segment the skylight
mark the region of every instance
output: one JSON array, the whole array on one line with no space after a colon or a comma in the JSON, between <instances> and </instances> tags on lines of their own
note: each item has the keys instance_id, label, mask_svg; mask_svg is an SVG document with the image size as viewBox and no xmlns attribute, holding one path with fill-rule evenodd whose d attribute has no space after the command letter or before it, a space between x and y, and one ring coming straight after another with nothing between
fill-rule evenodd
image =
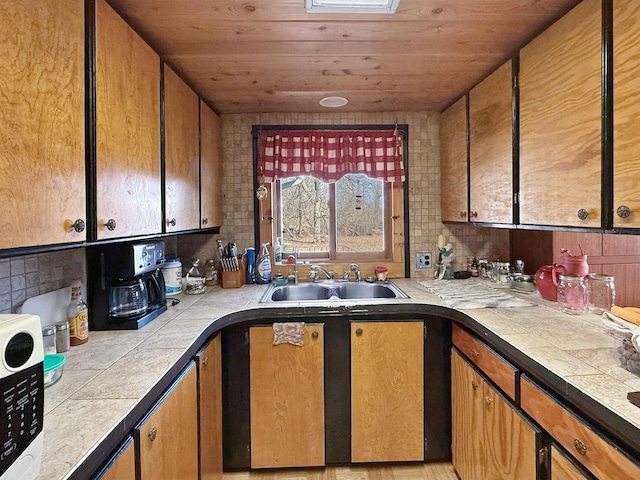
<instances>
[{"instance_id":1,"label":"skylight","mask_svg":"<svg viewBox=\"0 0 640 480\"><path fill-rule=\"evenodd\" d=\"M306 9L308 13L395 13L400 0L306 0Z\"/></svg>"}]
</instances>

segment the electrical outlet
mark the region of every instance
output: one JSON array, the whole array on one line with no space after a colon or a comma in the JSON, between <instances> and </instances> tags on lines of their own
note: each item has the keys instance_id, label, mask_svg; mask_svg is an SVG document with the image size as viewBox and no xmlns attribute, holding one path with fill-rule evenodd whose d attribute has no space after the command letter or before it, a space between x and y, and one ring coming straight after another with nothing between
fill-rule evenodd
<instances>
[{"instance_id":1,"label":"electrical outlet","mask_svg":"<svg viewBox=\"0 0 640 480\"><path fill-rule=\"evenodd\" d=\"M417 253L416 256L416 268L419 269L428 269L432 267L432 260L431 253Z\"/></svg>"}]
</instances>

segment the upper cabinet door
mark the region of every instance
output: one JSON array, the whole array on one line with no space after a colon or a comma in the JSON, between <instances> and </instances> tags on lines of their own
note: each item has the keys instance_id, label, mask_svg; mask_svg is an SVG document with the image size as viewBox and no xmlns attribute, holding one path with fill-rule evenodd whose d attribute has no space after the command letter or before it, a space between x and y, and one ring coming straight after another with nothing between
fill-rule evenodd
<instances>
[{"instance_id":1,"label":"upper cabinet door","mask_svg":"<svg viewBox=\"0 0 640 480\"><path fill-rule=\"evenodd\" d=\"M461 222L468 222L468 199L467 194L468 188L467 165L467 97L466 95L443 112L440 118L440 146L441 178L441 213L442 221Z\"/></svg>"},{"instance_id":2,"label":"upper cabinet door","mask_svg":"<svg viewBox=\"0 0 640 480\"><path fill-rule=\"evenodd\" d=\"M165 133L165 184L166 232L173 232L200 228L199 167L199 99L197 95L178 75L165 64L164 71Z\"/></svg>"},{"instance_id":3,"label":"upper cabinet door","mask_svg":"<svg viewBox=\"0 0 640 480\"><path fill-rule=\"evenodd\" d=\"M601 99L602 53L601 0L584 0L521 50L519 82L520 92L520 223L524 224L587 227L601 228Z\"/></svg>"},{"instance_id":4,"label":"upper cabinet door","mask_svg":"<svg viewBox=\"0 0 640 480\"><path fill-rule=\"evenodd\" d=\"M508 61L469 92L470 161L470 220L476 222L501 223L513 223L513 155L512 126L512 62Z\"/></svg>"},{"instance_id":5,"label":"upper cabinet door","mask_svg":"<svg viewBox=\"0 0 640 480\"><path fill-rule=\"evenodd\" d=\"M207 228L222 225L222 143L221 120L204 102L200 101L201 154L200 171L201 213L201 228Z\"/></svg>"},{"instance_id":6,"label":"upper cabinet door","mask_svg":"<svg viewBox=\"0 0 640 480\"><path fill-rule=\"evenodd\" d=\"M631 1L613 1L613 24L614 46L613 58L614 72L614 113L613 117L614 127L614 162L613 227L640 228L640 191L638 187L638 178L640 178L640 157L638 153L638 117L640 113L640 107L638 103L638 93L640 89L640 3Z\"/></svg>"},{"instance_id":7,"label":"upper cabinet door","mask_svg":"<svg viewBox=\"0 0 640 480\"><path fill-rule=\"evenodd\" d=\"M85 165L84 68L84 2L80 0L16 0L2 3L0 7L0 90L0 176L3 180L0 195L0 216L2 220L2 234L0 238L0 249L84 241L86 237Z\"/></svg>"},{"instance_id":8,"label":"upper cabinet door","mask_svg":"<svg viewBox=\"0 0 640 480\"><path fill-rule=\"evenodd\" d=\"M161 193L160 132L160 58L104 0L96 0L96 117L97 121L96 198L97 238L102 239L160 233L162 225Z\"/></svg>"}]
</instances>

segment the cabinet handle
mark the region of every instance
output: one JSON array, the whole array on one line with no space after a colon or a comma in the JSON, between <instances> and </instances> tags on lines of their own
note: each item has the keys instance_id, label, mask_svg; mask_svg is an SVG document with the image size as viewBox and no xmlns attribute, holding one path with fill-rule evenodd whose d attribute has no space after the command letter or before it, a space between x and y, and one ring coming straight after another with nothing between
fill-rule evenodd
<instances>
[{"instance_id":1,"label":"cabinet handle","mask_svg":"<svg viewBox=\"0 0 640 480\"><path fill-rule=\"evenodd\" d=\"M202 223L205 225L209 224L208 223L208 219L206 216L204 219L203 217Z\"/></svg>"},{"instance_id":2,"label":"cabinet handle","mask_svg":"<svg viewBox=\"0 0 640 480\"><path fill-rule=\"evenodd\" d=\"M581 220L586 220L589 216L589 212L585 209L579 209L579 211L577 213L578 218Z\"/></svg>"},{"instance_id":3,"label":"cabinet handle","mask_svg":"<svg viewBox=\"0 0 640 480\"><path fill-rule=\"evenodd\" d=\"M475 361L479 356L479 352L474 349L471 350L471 355Z\"/></svg>"},{"instance_id":4,"label":"cabinet handle","mask_svg":"<svg viewBox=\"0 0 640 480\"><path fill-rule=\"evenodd\" d=\"M109 231L113 231L115 230L117 225L115 219L109 219L104 225Z\"/></svg>"},{"instance_id":5,"label":"cabinet handle","mask_svg":"<svg viewBox=\"0 0 640 480\"><path fill-rule=\"evenodd\" d=\"M574 446L578 453L582 455L586 455L587 451L587 447L585 443L581 440L576 438L575 440L574 438Z\"/></svg>"},{"instance_id":6,"label":"cabinet handle","mask_svg":"<svg viewBox=\"0 0 640 480\"><path fill-rule=\"evenodd\" d=\"M626 205L622 205L618 207L616 211L617 215L621 218L628 218L631 214L632 213L630 208Z\"/></svg>"},{"instance_id":7,"label":"cabinet handle","mask_svg":"<svg viewBox=\"0 0 640 480\"><path fill-rule=\"evenodd\" d=\"M156 438L157 434L157 426L156 428L155 426L151 428L148 435L149 440L153 442Z\"/></svg>"},{"instance_id":8,"label":"cabinet handle","mask_svg":"<svg viewBox=\"0 0 640 480\"><path fill-rule=\"evenodd\" d=\"M209 362L209 360L208 356L202 359L202 364L205 366L207 366Z\"/></svg>"},{"instance_id":9,"label":"cabinet handle","mask_svg":"<svg viewBox=\"0 0 640 480\"><path fill-rule=\"evenodd\" d=\"M363 332L361 328L357 328L355 332L355 333L357 336L361 336Z\"/></svg>"},{"instance_id":10,"label":"cabinet handle","mask_svg":"<svg viewBox=\"0 0 640 480\"><path fill-rule=\"evenodd\" d=\"M473 390L477 390L477 389L479 385L474 381L473 380L471 384L473 389Z\"/></svg>"},{"instance_id":11,"label":"cabinet handle","mask_svg":"<svg viewBox=\"0 0 640 480\"><path fill-rule=\"evenodd\" d=\"M460 217L462 218L466 218L467 214L467 212L465 211L460 211Z\"/></svg>"},{"instance_id":12,"label":"cabinet handle","mask_svg":"<svg viewBox=\"0 0 640 480\"><path fill-rule=\"evenodd\" d=\"M492 403L492 398L488 396L485 396L485 402L488 406L489 405Z\"/></svg>"},{"instance_id":13,"label":"cabinet handle","mask_svg":"<svg viewBox=\"0 0 640 480\"><path fill-rule=\"evenodd\" d=\"M77 219L72 225L72 227L74 231L79 233L84 231L86 226L85 222L81 219Z\"/></svg>"},{"instance_id":14,"label":"cabinet handle","mask_svg":"<svg viewBox=\"0 0 640 480\"><path fill-rule=\"evenodd\" d=\"M168 219L167 224L173 227L175 227L177 223L176 219L174 218L173 218L169 220Z\"/></svg>"},{"instance_id":15,"label":"cabinet handle","mask_svg":"<svg viewBox=\"0 0 640 480\"><path fill-rule=\"evenodd\" d=\"M313 339L317 339L318 337L319 336L317 331L313 331L311 336L312 336Z\"/></svg>"},{"instance_id":16,"label":"cabinet handle","mask_svg":"<svg viewBox=\"0 0 640 480\"><path fill-rule=\"evenodd\" d=\"M478 214L478 212L476 211L472 211L471 213L471 217L473 218L477 218Z\"/></svg>"}]
</instances>

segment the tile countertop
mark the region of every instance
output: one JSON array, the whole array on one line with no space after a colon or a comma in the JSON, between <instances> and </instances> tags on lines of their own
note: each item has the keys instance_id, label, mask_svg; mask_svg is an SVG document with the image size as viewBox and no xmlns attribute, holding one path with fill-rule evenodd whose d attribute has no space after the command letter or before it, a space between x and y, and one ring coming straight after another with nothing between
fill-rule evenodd
<instances>
[{"instance_id":1,"label":"tile countertop","mask_svg":"<svg viewBox=\"0 0 640 480\"><path fill-rule=\"evenodd\" d=\"M121 420L182 356L211 324L227 314L248 309L283 307L284 303L258 304L259 300L266 287L246 285L238 289L210 288L204 295L178 296L180 302L146 326L136 331L91 332L88 344L70 348L61 380L45 390L44 448L39 480L66 479L75 469L118 424ZM640 430L640 410L625 398L630 391L640 391L640 377L628 372L618 365L613 339L597 315L585 314L576 316L562 313L536 293L522 296L538 303L533 307L460 310L480 325ZM431 293L414 279L392 280L411 297L393 302L445 306L443 300ZM389 302L388 300L340 302L342 306ZM309 303L286 302L286 306L305 306Z\"/></svg>"}]
</instances>

